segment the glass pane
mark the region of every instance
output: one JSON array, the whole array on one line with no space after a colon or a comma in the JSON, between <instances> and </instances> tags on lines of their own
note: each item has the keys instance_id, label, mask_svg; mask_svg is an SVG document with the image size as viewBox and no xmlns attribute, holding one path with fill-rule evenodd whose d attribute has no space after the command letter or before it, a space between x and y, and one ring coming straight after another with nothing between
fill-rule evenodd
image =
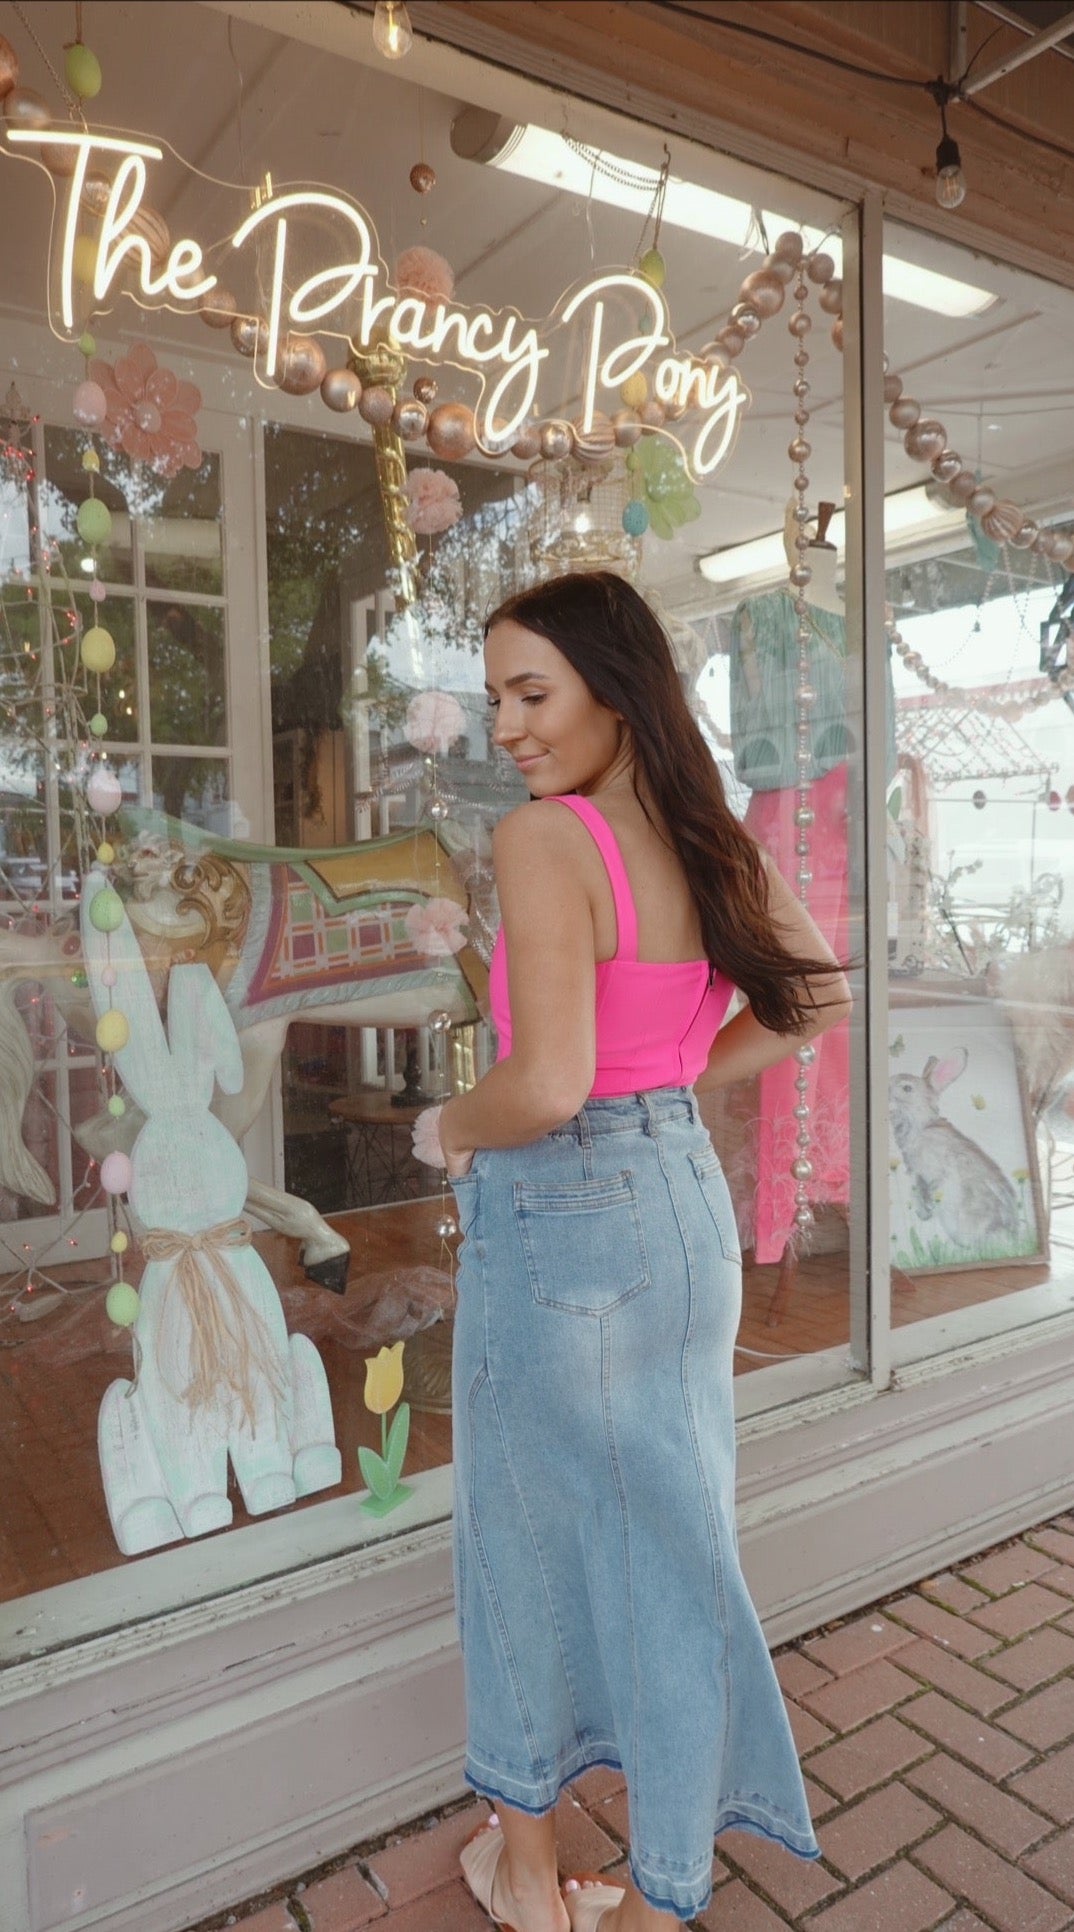
<instances>
[{"instance_id":1,"label":"glass pane","mask_svg":"<svg viewBox=\"0 0 1074 1932\"><path fill-rule=\"evenodd\" d=\"M153 754L153 806L172 817L185 820L197 827L230 836L232 832L232 814L229 802L229 763L226 759L173 757Z\"/></svg>"},{"instance_id":2,"label":"glass pane","mask_svg":"<svg viewBox=\"0 0 1074 1932\"><path fill-rule=\"evenodd\" d=\"M163 487L159 509L145 512L138 522L146 587L207 594L223 593L223 563L219 455L207 453L197 471L182 470Z\"/></svg>"},{"instance_id":3,"label":"glass pane","mask_svg":"<svg viewBox=\"0 0 1074 1932\"><path fill-rule=\"evenodd\" d=\"M88 433L49 425L45 430L45 478L41 491L42 518L45 537L58 546L59 557L70 583L78 583L86 573L83 566L91 554L76 528L77 510L89 493L89 479L81 464L84 452L100 454L100 472L93 480L93 492L112 513L110 538L96 550L98 575L104 584L130 584L133 574L130 513L138 501L141 479L132 476L130 463L123 453L100 448L101 438Z\"/></svg>"},{"instance_id":4,"label":"glass pane","mask_svg":"<svg viewBox=\"0 0 1074 1932\"><path fill-rule=\"evenodd\" d=\"M151 734L155 744L223 745L227 739L225 649L225 613L222 608L150 599L146 603L149 668Z\"/></svg>"},{"instance_id":5,"label":"glass pane","mask_svg":"<svg viewBox=\"0 0 1074 1932\"><path fill-rule=\"evenodd\" d=\"M904 1349L924 1353L957 1335L1044 1315L1072 1278L1074 1131L1074 988L1069 967L1074 920L1074 818L1070 563L1074 555L1074 471L1065 416L1074 295L957 247L892 226L887 247L899 259L942 276L947 312L926 318L888 294L885 306L890 370L914 369L891 408L888 450L888 589L898 763L889 798L889 950L891 973L891 1223L894 1319L903 1327L943 1314L947 1326L905 1338Z\"/></svg>"}]
</instances>

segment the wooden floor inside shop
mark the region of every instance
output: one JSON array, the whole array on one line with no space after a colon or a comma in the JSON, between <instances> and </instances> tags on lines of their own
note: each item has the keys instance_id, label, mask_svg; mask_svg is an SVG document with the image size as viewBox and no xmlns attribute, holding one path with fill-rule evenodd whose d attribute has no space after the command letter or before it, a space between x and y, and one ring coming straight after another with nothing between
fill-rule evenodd
<instances>
[{"instance_id":1,"label":"wooden floor inside shop","mask_svg":"<svg viewBox=\"0 0 1074 1932\"><path fill-rule=\"evenodd\" d=\"M6 1284L7 1313L0 1321L0 1481L4 1502L0 1527L0 1601L122 1565L105 1509L96 1449L97 1412L107 1385L131 1372L131 1336L108 1322L104 1307L105 1262L62 1270L63 1298L44 1290L35 1320L10 1296L18 1281ZM435 1467L450 1460L451 1254L435 1231L443 1211L439 1198L331 1217L353 1247L348 1292L339 1296L304 1280L295 1243L281 1236L258 1235L256 1241L281 1294L289 1329L304 1332L316 1343L327 1369L347 1493L363 1489L356 1452L360 1442L379 1448L380 1423L364 1406L365 1357L402 1337L412 1418L407 1470ZM752 1373L775 1361L838 1346L849 1339L848 1257L845 1221L830 1212L817 1225L818 1251L802 1257L792 1279L746 1259L736 1373ZM1039 1265L893 1279L893 1315L899 1326L1049 1281L1057 1265L1066 1273L1074 1245L1074 1229L1056 1244L1053 1270ZM234 1525L249 1522L233 1486Z\"/></svg>"}]
</instances>

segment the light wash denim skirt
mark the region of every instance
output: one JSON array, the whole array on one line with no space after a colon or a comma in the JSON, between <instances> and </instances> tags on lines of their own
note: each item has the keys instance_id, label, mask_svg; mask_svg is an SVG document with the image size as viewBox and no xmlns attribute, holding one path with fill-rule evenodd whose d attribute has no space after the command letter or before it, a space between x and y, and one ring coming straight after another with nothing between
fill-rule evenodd
<instances>
[{"instance_id":1,"label":"light wash denim skirt","mask_svg":"<svg viewBox=\"0 0 1074 1932\"><path fill-rule=\"evenodd\" d=\"M453 1360L455 1585L467 1700L466 1781L482 1794L538 1815L553 1807L563 1786L594 1764L621 1768L628 1788L632 1878L651 1905L688 1920L709 1902L714 1835L731 1827L758 1832L806 1858L819 1855L780 1689L739 1565L734 1518L733 1348L742 1297L738 1240L727 1187L690 1089L670 1088L590 1102L565 1126L523 1149L478 1151L470 1174L454 1184L462 1233Z\"/></svg>"}]
</instances>

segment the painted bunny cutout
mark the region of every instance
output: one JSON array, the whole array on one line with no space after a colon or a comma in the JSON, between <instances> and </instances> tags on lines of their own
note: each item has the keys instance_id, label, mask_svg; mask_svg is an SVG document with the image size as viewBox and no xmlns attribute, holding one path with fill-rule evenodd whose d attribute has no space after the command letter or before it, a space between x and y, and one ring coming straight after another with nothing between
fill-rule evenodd
<instances>
[{"instance_id":1,"label":"painted bunny cutout","mask_svg":"<svg viewBox=\"0 0 1074 1932\"><path fill-rule=\"evenodd\" d=\"M136 1329L137 1382L113 1381L102 1400L98 1431L99 1454L110 1517L120 1551L129 1555L226 1526L233 1518L226 1483L229 1456L248 1512L262 1514L342 1480L326 1376L315 1346L303 1335L288 1336L278 1293L241 1217L249 1180L241 1148L209 1109L216 1083L227 1094L241 1087L243 1071L235 1028L208 966L181 963L169 975L166 1031L139 947L127 917L110 936L95 930L89 909L108 881L95 869L84 883L81 936L97 1015L114 1005L129 1020L130 1040L114 1057L125 1087L148 1116L132 1148L131 1208L147 1231ZM103 981L107 964L116 971L113 987Z\"/></svg>"},{"instance_id":2,"label":"painted bunny cutout","mask_svg":"<svg viewBox=\"0 0 1074 1932\"><path fill-rule=\"evenodd\" d=\"M939 1058L930 1056L920 1076L899 1072L889 1082L890 1114L893 1133L911 1183L916 1212L923 1221L935 1216L948 1241L969 1251L974 1250L983 1242L1018 1237L1020 1223L1018 1198L1013 1185L990 1155L940 1113L939 1095L966 1070L968 1054L962 1046Z\"/></svg>"}]
</instances>

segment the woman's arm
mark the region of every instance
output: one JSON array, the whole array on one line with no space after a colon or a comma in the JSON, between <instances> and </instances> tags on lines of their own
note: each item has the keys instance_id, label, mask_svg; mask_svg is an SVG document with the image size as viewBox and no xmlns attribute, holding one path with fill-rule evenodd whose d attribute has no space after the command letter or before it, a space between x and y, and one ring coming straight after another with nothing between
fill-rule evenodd
<instances>
[{"instance_id":1,"label":"woman's arm","mask_svg":"<svg viewBox=\"0 0 1074 1932\"><path fill-rule=\"evenodd\" d=\"M834 953L783 877L766 855L770 909L782 942L791 953L815 960L831 959L833 971L830 977L811 977L807 984L807 997L817 1009L808 1026L795 1034L778 1034L763 1026L747 1006L716 1035L706 1068L695 1083L698 1092L716 1089L749 1077L782 1060L849 1014L852 1004L849 986Z\"/></svg>"},{"instance_id":2,"label":"woman's arm","mask_svg":"<svg viewBox=\"0 0 1074 1932\"><path fill-rule=\"evenodd\" d=\"M534 802L514 810L497 825L493 837L493 856L507 956L512 1035L510 1056L493 1067L471 1091L446 1102L440 1116L440 1138L450 1174L464 1171L476 1147L518 1147L536 1140L574 1115L591 1092L595 1069L595 954L592 906L585 880L587 831L570 811L548 802Z\"/></svg>"}]
</instances>

